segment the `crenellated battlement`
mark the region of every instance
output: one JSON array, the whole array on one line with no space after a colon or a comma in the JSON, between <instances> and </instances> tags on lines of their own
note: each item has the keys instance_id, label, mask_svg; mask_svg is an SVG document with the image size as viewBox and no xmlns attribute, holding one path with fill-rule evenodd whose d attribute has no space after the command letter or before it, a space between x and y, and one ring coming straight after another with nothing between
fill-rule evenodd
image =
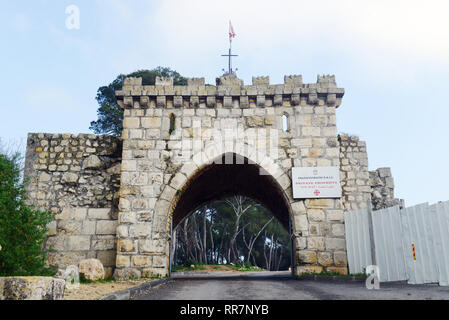
<instances>
[{"instance_id":1,"label":"crenellated battlement","mask_svg":"<svg viewBox=\"0 0 449 320\"><path fill-rule=\"evenodd\" d=\"M322 87L335 88L337 87L335 79L335 75L324 75L322 76L318 75L317 80L317 84L318 84Z\"/></svg>"},{"instance_id":2,"label":"crenellated battlement","mask_svg":"<svg viewBox=\"0 0 449 320\"><path fill-rule=\"evenodd\" d=\"M269 85L269 76L263 76L259 77L254 77L252 78L252 82L253 86L258 86Z\"/></svg>"},{"instance_id":3,"label":"crenellated battlement","mask_svg":"<svg viewBox=\"0 0 449 320\"><path fill-rule=\"evenodd\" d=\"M174 82L173 78L167 77L156 77L156 81L155 82L156 86L173 86Z\"/></svg>"},{"instance_id":4,"label":"crenellated battlement","mask_svg":"<svg viewBox=\"0 0 449 320\"><path fill-rule=\"evenodd\" d=\"M252 100L259 107L309 105L326 105L332 107L339 107L345 90L337 87L334 75L318 75L317 83L303 84L302 75L289 75L284 77L284 84L270 84L269 76L252 77L252 85L244 85L243 80L237 78L236 74L226 74L216 79L216 86L205 86L205 78L188 78L186 87L173 85L173 78L156 77L156 85L142 85L142 78L126 78L122 90L116 91L117 101L122 108L183 107L230 107L249 108Z\"/></svg>"}]
</instances>

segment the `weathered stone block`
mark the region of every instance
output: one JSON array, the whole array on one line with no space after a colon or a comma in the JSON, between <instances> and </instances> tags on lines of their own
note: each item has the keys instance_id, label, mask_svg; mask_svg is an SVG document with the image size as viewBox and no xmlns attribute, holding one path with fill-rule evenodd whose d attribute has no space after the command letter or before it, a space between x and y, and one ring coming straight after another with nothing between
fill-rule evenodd
<instances>
[{"instance_id":1,"label":"weathered stone block","mask_svg":"<svg viewBox=\"0 0 449 320\"><path fill-rule=\"evenodd\" d=\"M96 223L95 221L91 221L85 220L86 221L82 221L82 225L81 232L82 235L94 235L96 230Z\"/></svg>"},{"instance_id":2,"label":"weathered stone block","mask_svg":"<svg viewBox=\"0 0 449 320\"><path fill-rule=\"evenodd\" d=\"M323 251L325 248L325 242L323 237L309 237L307 240L307 248L311 250L316 250Z\"/></svg>"},{"instance_id":3,"label":"weathered stone block","mask_svg":"<svg viewBox=\"0 0 449 320\"><path fill-rule=\"evenodd\" d=\"M338 237L344 237L345 235L345 228L344 224L333 224L332 227L332 235Z\"/></svg>"},{"instance_id":4,"label":"weathered stone block","mask_svg":"<svg viewBox=\"0 0 449 320\"><path fill-rule=\"evenodd\" d=\"M119 252L128 253L132 252L136 252L137 248L136 242L131 240L121 239L117 242L118 253Z\"/></svg>"},{"instance_id":5,"label":"weathered stone block","mask_svg":"<svg viewBox=\"0 0 449 320\"><path fill-rule=\"evenodd\" d=\"M90 236L69 236L68 239L68 250L71 251L85 251L90 250Z\"/></svg>"},{"instance_id":6,"label":"weathered stone block","mask_svg":"<svg viewBox=\"0 0 449 320\"><path fill-rule=\"evenodd\" d=\"M326 238L325 240L326 246L326 250L336 251L337 250L346 250L346 244L345 239L335 238Z\"/></svg>"},{"instance_id":7,"label":"weathered stone block","mask_svg":"<svg viewBox=\"0 0 449 320\"><path fill-rule=\"evenodd\" d=\"M64 235L57 235L59 236L49 237L47 238L46 243L46 249L52 251L64 251L67 249L68 237Z\"/></svg>"},{"instance_id":8,"label":"weathered stone block","mask_svg":"<svg viewBox=\"0 0 449 320\"><path fill-rule=\"evenodd\" d=\"M151 234L151 230L152 224L146 223L143 223L139 224L135 224L130 226L129 229L129 233L133 235L133 237L138 238L146 237L150 235Z\"/></svg>"},{"instance_id":9,"label":"weathered stone block","mask_svg":"<svg viewBox=\"0 0 449 320\"><path fill-rule=\"evenodd\" d=\"M92 244L91 249L94 250L98 250L102 251L107 250L113 250L115 249L117 244L117 240L115 236L107 235L103 235L101 236L96 236L92 237Z\"/></svg>"},{"instance_id":10,"label":"weathered stone block","mask_svg":"<svg viewBox=\"0 0 449 320\"><path fill-rule=\"evenodd\" d=\"M251 117L246 117L246 123L248 127L259 127L263 126L263 118L259 116L249 116Z\"/></svg>"},{"instance_id":11,"label":"weathered stone block","mask_svg":"<svg viewBox=\"0 0 449 320\"><path fill-rule=\"evenodd\" d=\"M133 224L137 221L135 212L121 212L119 213L118 222L121 224Z\"/></svg>"},{"instance_id":12,"label":"weathered stone block","mask_svg":"<svg viewBox=\"0 0 449 320\"><path fill-rule=\"evenodd\" d=\"M73 235L77 235L81 233L82 222L80 221L67 220L63 220L58 223L58 228L59 234L64 235L62 234Z\"/></svg>"},{"instance_id":13,"label":"weathered stone block","mask_svg":"<svg viewBox=\"0 0 449 320\"><path fill-rule=\"evenodd\" d=\"M141 119L142 125L142 127L145 128L160 128L162 123L160 117L145 117Z\"/></svg>"},{"instance_id":14,"label":"weathered stone block","mask_svg":"<svg viewBox=\"0 0 449 320\"><path fill-rule=\"evenodd\" d=\"M291 204L291 207L294 214L297 214L306 213L306 209L303 201L299 201Z\"/></svg>"},{"instance_id":15,"label":"weathered stone block","mask_svg":"<svg viewBox=\"0 0 449 320\"><path fill-rule=\"evenodd\" d=\"M332 199L328 199L325 198L321 199L307 199L305 202L307 208L312 208L310 209L317 208L333 208L334 206L334 200Z\"/></svg>"},{"instance_id":16,"label":"weathered stone block","mask_svg":"<svg viewBox=\"0 0 449 320\"><path fill-rule=\"evenodd\" d=\"M152 263L152 257L150 256L143 256L135 255L133 256L132 257L132 265L136 267L150 267Z\"/></svg>"},{"instance_id":17,"label":"weathered stone block","mask_svg":"<svg viewBox=\"0 0 449 320\"><path fill-rule=\"evenodd\" d=\"M296 230L301 231L306 231L309 229L309 225L307 215L305 214L295 214L295 220L294 218Z\"/></svg>"},{"instance_id":18,"label":"weathered stone block","mask_svg":"<svg viewBox=\"0 0 449 320\"><path fill-rule=\"evenodd\" d=\"M301 250L297 252L298 265L305 264L316 264L317 262L317 258L316 253L315 251L311 251Z\"/></svg>"},{"instance_id":19,"label":"weathered stone block","mask_svg":"<svg viewBox=\"0 0 449 320\"><path fill-rule=\"evenodd\" d=\"M127 279L133 279L140 278L142 274L141 271L135 268L128 268L126 267L122 269L116 269L114 273L114 278L118 280Z\"/></svg>"},{"instance_id":20,"label":"weathered stone block","mask_svg":"<svg viewBox=\"0 0 449 320\"><path fill-rule=\"evenodd\" d=\"M0 279L0 300L63 300L65 289L65 280L48 277L4 277Z\"/></svg>"},{"instance_id":21,"label":"weathered stone block","mask_svg":"<svg viewBox=\"0 0 449 320\"><path fill-rule=\"evenodd\" d=\"M102 160L96 155L91 155L83 161L83 168L86 169L100 169L104 165Z\"/></svg>"},{"instance_id":22,"label":"weathered stone block","mask_svg":"<svg viewBox=\"0 0 449 320\"><path fill-rule=\"evenodd\" d=\"M335 266L339 267L343 267L347 266L348 261L347 260L347 256L346 252L342 251L340 252L334 252L334 258Z\"/></svg>"},{"instance_id":23,"label":"weathered stone block","mask_svg":"<svg viewBox=\"0 0 449 320\"><path fill-rule=\"evenodd\" d=\"M106 221L98 221L96 227L96 234L101 235L114 235L116 234L116 230L118 223L117 221L108 221L104 220Z\"/></svg>"},{"instance_id":24,"label":"weathered stone block","mask_svg":"<svg viewBox=\"0 0 449 320\"><path fill-rule=\"evenodd\" d=\"M327 213L327 220L330 221L344 221L344 214L343 210L328 210Z\"/></svg>"},{"instance_id":25,"label":"weathered stone block","mask_svg":"<svg viewBox=\"0 0 449 320\"><path fill-rule=\"evenodd\" d=\"M321 265L326 267L332 265L333 263L333 257L332 253L328 252L319 252L318 255L318 263Z\"/></svg>"},{"instance_id":26,"label":"weathered stone block","mask_svg":"<svg viewBox=\"0 0 449 320\"><path fill-rule=\"evenodd\" d=\"M153 255L153 267L160 268L166 268L167 264L168 261L166 256L159 255L155 255L154 257Z\"/></svg>"},{"instance_id":27,"label":"weathered stone block","mask_svg":"<svg viewBox=\"0 0 449 320\"><path fill-rule=\"evenodd\" d=\"M142 253L148 254L152 254L157 253L155 254L160 254L165 252L165 249L163 244L161 240L140 240L139 243L139 251Z\"/></svg>"},{"instance_id":28,"label":"weathered stone block","mask_svg":"<svg viewBox=\"0 0 449 320\"><path fill-rule=\"evenodd\" d=\"M63 183L72 184L77 183L78 179L79 178L77 174L69 172L66 172L62 177L61 182Z\"/></svg>"},{"instance_id":29,"label":"weathered stone block","mask_svg":"<svg viewBox=\"0 0 449 320\"><path fill-rule=\"evenodd\" d=\"M111 208L89 208L88 213L88 218L91 219L106 220L110 220L111 218L110 213L111 215Z\"/></svg>"},{"instance_id":30,"label":"weathered stone block","mask_svg":"<svg viewBox=\"0 0 449 320\"><path fill-rule=\"evenodd\" d=\"M307 212L309 220L313 222L321 222L325 220L325 215L322 209L309 209Z\"/></svg>"},{"instance_id":31,"label":"weathered stone block","mask_svg":"<svg viewBox=\"0 0 449 320\"><path fill-rule=\"evenodd\" d=\"M130 261L130 256L128 256L117 254L116 259L116 267L119 268L129 267L131 262Z\"/></svg>"},{"instance_id":32,"label":"weathered stone block","mask_svg":"<svg viewBox=\"0 0 449 320\"><path fill-rule=\"evenodd\" d=\"M140 119L137 117L125 117L123 121L123 127L127 129L132 129L141 127L140 126Z\"/></svg>"}]
</instances>

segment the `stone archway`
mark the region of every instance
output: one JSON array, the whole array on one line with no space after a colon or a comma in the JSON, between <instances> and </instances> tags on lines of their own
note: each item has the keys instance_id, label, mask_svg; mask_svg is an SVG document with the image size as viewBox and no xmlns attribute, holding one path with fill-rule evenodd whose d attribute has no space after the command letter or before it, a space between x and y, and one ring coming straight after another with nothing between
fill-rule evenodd
<instances>
[{"instance_id":1,"label":"stone archway","mask_svg":"<svg viewBox=\"0 0 449 320\"><path fill-rule=\"evenodd\" d=\"M242 195L257 201L269 210L291 236L293 235L292 213L289 200L285 192L274 177L264 170L261 166L245 157L234 153L223 153L211 162L194 171L188 178L171 204L168 220L171 225L171 230L175 230L178 225L198 208L210 202L234 195ZM293 242L291 238L291 244L292 250L291 255L292 261L291 265L293 266Z\"/></svg>"}]
</instances>

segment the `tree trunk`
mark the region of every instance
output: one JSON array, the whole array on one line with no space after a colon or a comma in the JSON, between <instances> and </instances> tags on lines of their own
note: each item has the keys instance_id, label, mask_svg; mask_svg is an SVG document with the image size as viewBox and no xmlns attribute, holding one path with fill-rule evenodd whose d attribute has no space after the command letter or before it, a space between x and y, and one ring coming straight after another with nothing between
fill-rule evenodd
<instances>
[{"instance_id":1,"label":"tree trunk","mask_svg":"<svg viewBox=\"0 0 449 320\"><path fill-rule=\"evenodd\" d=\"M207 225L207 221L206 217L207 213L207 206L206 206L203 211L203 239L202 243L203 251L203 255L204 263L206 264L208 263L207 254L207 231L206 233Z\"/></svg>"}]
</instances>

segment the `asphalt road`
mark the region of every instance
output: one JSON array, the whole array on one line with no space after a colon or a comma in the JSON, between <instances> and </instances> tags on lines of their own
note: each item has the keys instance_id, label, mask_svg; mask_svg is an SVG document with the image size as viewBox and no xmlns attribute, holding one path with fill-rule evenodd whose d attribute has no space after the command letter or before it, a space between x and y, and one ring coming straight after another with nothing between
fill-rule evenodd
<instances>
[{"instance_id":1,"label":"asphalt road","mask_svg":"<svg viewBox=\"0 0 449 320\"><path fill-rule=\"evenodd\" d=\"M295 280L287 273L267 273L223 274L196 276L179 276L168 282L132 298L136 300L255 300L259 299L264 300L381 300L385 299L392 300L396 299L405 300L413 299L422 300L449 300L449 287L441 287L435 284L425 285L408 285L404 283L380 283L380 290L367 290L364 282L323 281L305 280Z\"/></svg>"}]
</instances>

